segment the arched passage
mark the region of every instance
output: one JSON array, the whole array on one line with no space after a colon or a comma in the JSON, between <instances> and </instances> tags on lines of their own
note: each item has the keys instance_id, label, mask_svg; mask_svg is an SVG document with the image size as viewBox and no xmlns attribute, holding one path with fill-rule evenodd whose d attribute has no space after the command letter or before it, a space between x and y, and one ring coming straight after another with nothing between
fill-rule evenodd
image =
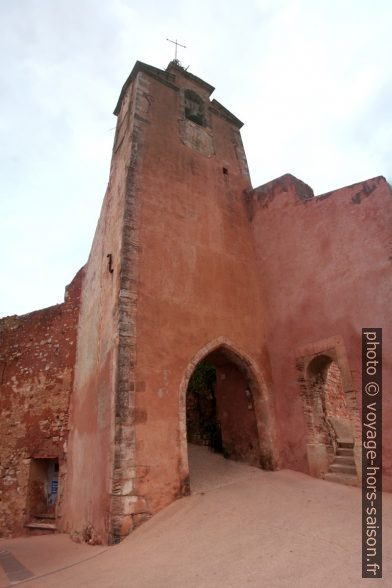
<instances>
[{"instance_id":1,"label":"arched passage","mask_svg":"<svg viewBox=\"0 0 392 588\"><path fill-rule=\"evenodd\" d=\"M324 443L330 452L334 453L337 440L352 442L353 438L349 412L346 403L340 369L336 361L326 355L318 355L310 362L307 370L308 400L311 406L313 414L313 422L312 433L313 441Z\"/></svg>"},{"instance_id":2,"label":"arched passage","mask_svg":"<svg viewBox=\"0 0 392 588\"><path fill-rule=\"evenodd\" d=\"M310 470L313 475L324 477L330 473L339 473L357 476L354 458L354 445L353 424L354 416L351 412L346 397L340 367L334 358L326 354L322 354L314 357L309 363L306 370L306 387L303 395L305 412L308 428L308 455Z\"/></svg>"},{"instance_id":3,"label":"arched passage","mask_svg":"<svg viewBox=\"0 0 392 588\"><path fill-rule=\"evenodd\" d=\"M187 442L208 446L221 453L227 458L243 462L266 469L275 469L275 460L273 449L273 438L268 396L262 378L249 358L238 352L225 340L219 340L205 347L197 354L189 365L182 381L180 395L180 438L184 479L189 474L187 448ZM207 373L207 382L197 377Z\"/></svg>"}]
</instances>

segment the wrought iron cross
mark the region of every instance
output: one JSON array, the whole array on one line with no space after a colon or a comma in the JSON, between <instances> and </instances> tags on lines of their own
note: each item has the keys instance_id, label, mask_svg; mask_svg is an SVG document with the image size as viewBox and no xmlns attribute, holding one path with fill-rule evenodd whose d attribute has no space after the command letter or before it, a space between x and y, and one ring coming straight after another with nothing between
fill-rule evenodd
<instances>
[{"instance_id":1,"label":"wrought iron cross","mask_svg":"<svg viewBox=\"0 0 392 588\"><path fill-rule=\"evenodd\" d=\"M167 38L166 40L173 43L175 46L175 61L178 61L177 55L177 51L178 47L179 46L183 48L185 48L187 47L183 45L179 43L178 43L177 39L174 41L171 40Z\"/></svg>"}]
</instances>

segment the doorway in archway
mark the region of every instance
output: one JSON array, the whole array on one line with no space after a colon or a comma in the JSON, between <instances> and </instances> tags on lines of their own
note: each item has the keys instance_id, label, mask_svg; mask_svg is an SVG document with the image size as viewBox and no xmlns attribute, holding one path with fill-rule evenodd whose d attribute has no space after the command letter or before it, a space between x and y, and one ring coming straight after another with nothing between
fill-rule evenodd
<instances>
[{"instance_id":1,"label":"doorway in archway","mask_svg":"<svg viewBox=\"0 0 392 588\"><path fill-rule=\"evenodd\" d=\"M187 442L196 445L205 446L218 453L222 453L222 437L220 421L218 415L216 397L216 368L207 361L202 361L196 367L189 381L187 391L186 406Z\"/></svg>"},{"instance_id":2,"label":"doorway in archway","mask_svg":"<svg viewBox=\"0 0 392 588\"><path fill-rule=\"evenodd\" d=\"M186 397L186 417L189 465L191 481L196 469L204 475L209 475L207 470L200 465L203 458L199 448L222 454L225 458L258 467L262 466L260 443L254 404L255 389L256 385L249 373L249 369L237 355L223 346L207 354L196 366L189 380ZM214 468L227 467L209 458L209 463L215 463ZM231 469L229 464L226 469Z\"/></svg>"},{"instance_id":3,"label":"doorway in archway","mask_svg":"<svg viewBox=\"0 0 392 588\"><path fill-rule=\"evenodd\" d=\"M357 480L357 471L354 457L353 416L350 412L346 401L341 372L338 363L330 356L322 354L314 357L307 366L307 392L305 396L305 406L307 410L309 430L308 456L311 473L319 477L324 477L328 479L336 479L336 475L340 477L338 481L346 480L346 482L355 484Z\"/></svg>"}]
</instances>

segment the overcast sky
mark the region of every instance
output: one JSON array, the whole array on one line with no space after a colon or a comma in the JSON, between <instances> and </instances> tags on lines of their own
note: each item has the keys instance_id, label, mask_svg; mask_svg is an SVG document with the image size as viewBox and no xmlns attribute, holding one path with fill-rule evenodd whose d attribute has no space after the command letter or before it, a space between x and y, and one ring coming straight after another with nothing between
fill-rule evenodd
<instances>
[{"instance_id":1,"label":"overcast sky","mask_svg":"<svg viewBox=\"0 0 392 588\"><path fill-rule=\"evenodd\" d=\"M0 0L0 80L0 244L2 256L0 299L0 316L25 313L63 301L64 287L87 259L106 187L116 120L112 113L122 86L137 59L163 69L174 56L173 47L165 38L177 39L188 47L178 53L183 66L217 88L213 96L245 123L242 134L254 187L289 172L311 185L318 194L381 174L392 180L392 0L249 0L245 2L226 0L164 2L156 0Z\"/></svg>"}]
</instances>

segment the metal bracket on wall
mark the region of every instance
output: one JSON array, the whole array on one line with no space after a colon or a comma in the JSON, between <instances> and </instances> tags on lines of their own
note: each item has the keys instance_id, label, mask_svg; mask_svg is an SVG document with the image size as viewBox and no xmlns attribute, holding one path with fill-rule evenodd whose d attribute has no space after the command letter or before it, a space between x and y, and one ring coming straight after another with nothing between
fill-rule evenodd
<instances>
[{"instance_id":1,"label":"metal bracket on wall","mask_svg":"<svg viewBox=\"0 0 392 588\"><path fill-rule=\"evenodd\" d=\"M110 273L113 273L114 269L113 271L112 262L112 254L107 254L108 262L108 269Z\"/></svg>"}]
</instances>

